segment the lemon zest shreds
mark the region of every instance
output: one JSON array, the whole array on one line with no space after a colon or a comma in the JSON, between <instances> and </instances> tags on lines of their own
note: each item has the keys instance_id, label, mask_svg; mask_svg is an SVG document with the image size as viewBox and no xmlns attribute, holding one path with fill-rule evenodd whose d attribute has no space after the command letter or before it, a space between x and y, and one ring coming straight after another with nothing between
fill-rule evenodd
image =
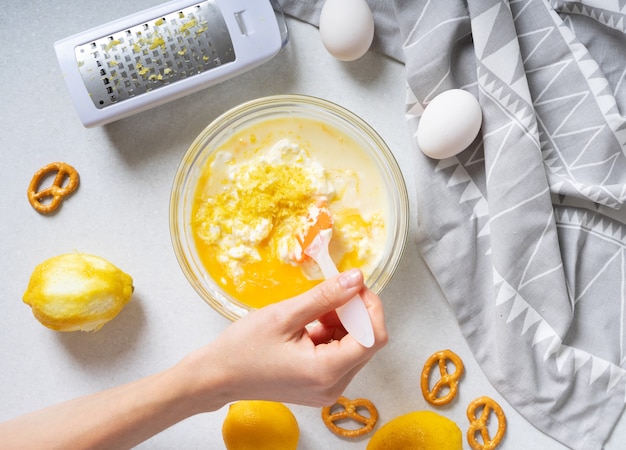
<instances>
[{"instance_id":1,"label":"lemon zest shreds","mask_svg":"<svg viewBox=\"0 0 626 450\"><path fill-rule=\"evenodd\" d=\"M208 200L200 210L198 219L206 224L218 224L226 235L237 231L227 224L245 224L249 226L263 222L269 222L271 229L278 227L284 222L294 217L305 215L311 203L315 190L310 180L307 176L304 167L270 164L263 162L252 166L244 166L237 175L237 182L229 189ZM205 231L203 238L208 241L212 241L219 236Z\"/></svg>"}]
</instances>

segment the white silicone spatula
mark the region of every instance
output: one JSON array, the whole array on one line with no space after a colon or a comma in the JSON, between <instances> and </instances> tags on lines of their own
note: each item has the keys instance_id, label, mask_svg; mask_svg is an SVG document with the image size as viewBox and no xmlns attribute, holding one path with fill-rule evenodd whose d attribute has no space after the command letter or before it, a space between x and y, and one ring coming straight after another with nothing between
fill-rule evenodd
<instances>
[{"instance_id":1,"label":"white silicone spatula","mask_svg":"<svg viewBox=\"0 0 626 450\"><path fill-rule=\"evenodd\" d=\"M310 226L303 235L300 244L304 250L304 254L316 261L326 279L330 278L340 273L330 256L328 247L332 234L333 219L327 207L322 205L312 208L308 218ZM358 342L365 347L371 347L374 343L374 334L372 324L363 299L358 294L349 301L335 311L346 331Z\"/></svg>"}]
</instances>

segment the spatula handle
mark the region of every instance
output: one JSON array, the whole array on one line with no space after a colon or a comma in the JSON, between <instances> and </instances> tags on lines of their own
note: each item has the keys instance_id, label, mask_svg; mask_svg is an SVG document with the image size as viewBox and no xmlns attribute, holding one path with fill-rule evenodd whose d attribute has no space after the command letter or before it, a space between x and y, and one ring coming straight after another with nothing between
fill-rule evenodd
<instances>
[{"instance_id":1,"label":"spatula handle","mask_svg":"<svg viewBox=\"0 0 626 450\"><path fill-rule=\"evenodd\" d=\"M375 340L370 317L364 302L360 295L358 294L347 303L340 307L336 311L338 316L342 324L348 333L358 342L365 347L369 348L373 346Z\"/></svg>"},{"instance_id":2,"label":"spatula handle","mask_svg":"<svg viewBox=\"0 0 626 450\"><path fill-rule=\"evenodd\" d=\"M348 333L363 346L368 348L372 346L375 340L370 317L364 302L360 295L358 294L347 303L335 310L342 324ZM328 251L328 240L326 239L325 230L319 233L311 246L315 245L319 245L318 251L309 253L312 258L317 262L323 274L326 279L330 278L339 274L338 270L331 258Z\"/></svg>"}]
</instances>

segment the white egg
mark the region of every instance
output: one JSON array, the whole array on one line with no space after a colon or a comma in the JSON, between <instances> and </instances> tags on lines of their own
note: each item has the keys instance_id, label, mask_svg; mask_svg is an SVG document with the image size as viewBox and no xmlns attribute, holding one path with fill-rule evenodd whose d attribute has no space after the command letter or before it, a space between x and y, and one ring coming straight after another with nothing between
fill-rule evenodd
<instances>
[{"instance_id":1,"label":"white egg","mask_svg":"<svg viewBox=\"0 0 626 450\"><path fill-rule=\"evenodd\" d=\"M470 145L477 136L482 124L482 111L480 105L475 97L467 91L460 89L452 89L443 92L435 97L426 107L420 119L417 131L417 142L419 147L424 154L435 159L444 159L458 154Z\"/></svg>"},{"instance_id":2,"label":"white egg","mask_svg":"<svg viewBox=\"0 0 626 450\"><path fill-rule=\"evenodd\" d=\"M322 8L319 21L319 30L322 42L327 51L336 58L343 61L353 61L364 55L370 47L374 37L374 21L372 13L365 0L326 0Z\"/></svg>"}]
</instances>

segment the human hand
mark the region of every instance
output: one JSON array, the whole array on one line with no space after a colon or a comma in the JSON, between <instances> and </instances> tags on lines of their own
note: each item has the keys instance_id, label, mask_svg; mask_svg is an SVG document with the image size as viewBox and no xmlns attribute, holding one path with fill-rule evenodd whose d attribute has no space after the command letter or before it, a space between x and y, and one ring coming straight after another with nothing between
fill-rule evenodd
<instances>
[{"instance_id":1,"label":"human hand","mask_svg":"<svg viewBox=\"0 0 626 450\"><path fill-rule=\"evenodd\" d=\"M4 448L131 448L153 435L194 414L215 410L232 401L258 399L317 406L325 406L333 403L360 369L388 340L380 298L365 287L362 273L354 268L322 283L304 294L258 310L234 323L215 341L190 354L178 364L162 372L130 383L34 412L0 424L0 446ZM375 342L371 348L363 347L347 333L340 323L334 310L354 297L359 291L365 303L373 325ZM320 323L308 331L307 326L316 320ZM58 433L59 429L71 429L72 433Z\"/></svg>"},{"instance_id":2,"label":"human hand","mask_svg":"<svg viewBox=\"0 0 626 450\"><path fill-rule=\"evenodd\" d=\"M222 403L244 399L262 399L317 406L326 406L336 400L356 374L388 340L381 299L365 286L362 273L355 268L326 281L299 296L259 309L229 326L214 342L189 356L187 362L193 366L192 370L201 377L195 381L202 385L202 376L214 381L217 372L220 380L218 384ZM371 348L363 347L346 332L336 315L335 309L349 300L360 292L368 310L374 330L375 342ZM196 398L199 402L206 401L206 407L216 400L216 388L211 382ZM306 327L316 320L320 323L310 328Z\"/></svg>"}]
</instances>

